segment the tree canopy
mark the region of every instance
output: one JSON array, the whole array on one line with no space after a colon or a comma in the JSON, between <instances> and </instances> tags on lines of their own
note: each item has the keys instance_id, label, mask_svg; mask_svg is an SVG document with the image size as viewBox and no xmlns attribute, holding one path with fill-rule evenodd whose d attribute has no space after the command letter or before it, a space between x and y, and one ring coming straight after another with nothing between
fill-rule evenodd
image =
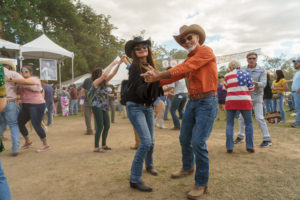
<instances>
[{"instance_id":1,"label":"tree canopy","mask_svg":"<svg viewBox=\"0 0 300 200\"><path fill-rule=\"evenodd\" d=\"M117 38L110 32L117 28L109 22L110 17L102 14L97 14L88 6L83 4L79 1L63 0L0 0L0 22L2 22L2 37L6 40L14 42L22 45L36 38L44 33L52 40L66 49L75 53L74 68L75 76L92 71L95 67L99 67L103 68L109 64L113 59L123 51L124 40ZM62 69L63 79L65 80L71 78L70 60L66 60Z\"/></svg>"}]
</instances>

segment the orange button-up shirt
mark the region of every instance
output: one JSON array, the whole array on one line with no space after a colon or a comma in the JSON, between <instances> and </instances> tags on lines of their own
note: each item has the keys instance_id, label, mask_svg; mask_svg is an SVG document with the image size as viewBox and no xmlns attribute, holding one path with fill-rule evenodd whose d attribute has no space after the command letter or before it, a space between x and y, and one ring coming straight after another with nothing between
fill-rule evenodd
<instances>
[{"instance_id":1,"label":"orange button-up shirt","mask_svg":"<svg viewBox=\"0 0 300 200\"><path fill-rule=\"evenodd\" d=\"M216 58L211 48L207 46L202 46L198 45L193 51L188 54L188 58L182 63L168 70L172 78L166 79L162 79L160 82L160 86L171 83L186 77L189 79L189 86L188 84L189 91L189 95L191 95L208 92L215 91L217 92L217 81L218 73L217 69Z\"/></svg>"}]
</instances>

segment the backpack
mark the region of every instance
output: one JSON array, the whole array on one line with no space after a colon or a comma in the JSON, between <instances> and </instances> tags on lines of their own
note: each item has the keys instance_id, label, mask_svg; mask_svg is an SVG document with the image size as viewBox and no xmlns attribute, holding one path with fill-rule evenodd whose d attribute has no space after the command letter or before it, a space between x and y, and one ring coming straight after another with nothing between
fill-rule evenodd
<instances>
[{"instance_id":1,"label":"backpack","mask_svg":"<svg viewBox=\"0 0 300 200\"><path fill-rule=\"evenodd\" d=\"M89 105L92 105L92 103L96 95L95 89L92 87L91 87L88 92L86 96L87 102L88 100Z\"/></svg>"},{"instance_id":2,"label":"backpack","mask_svg":"<svg viewBox=\"0 0 300 200\"><path fill-rule=\"evenodd\" d=\"M121 83L121 93L120 91L121 95L121 99L120 101L121 105L126 105L126 92L130 89L129 86L129 81L127 80L123 80Z\"/></svg>"}]
</instances>

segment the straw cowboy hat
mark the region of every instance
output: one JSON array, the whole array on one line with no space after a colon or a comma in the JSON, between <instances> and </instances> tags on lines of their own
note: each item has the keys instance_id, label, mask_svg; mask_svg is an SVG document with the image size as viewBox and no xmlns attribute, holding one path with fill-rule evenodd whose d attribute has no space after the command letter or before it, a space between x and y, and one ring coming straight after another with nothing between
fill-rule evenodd
<instances>
[{"instance_id":1,"label":"straw cowboy hat","mask_svg":"<svg viewBox=\"0 0 300 200\"><path fill-rule=\"evenodd\" d=\"M15 63L9 60L2 60L1 59L0 64L7 65L11 66L12 67L12 71L16 71L16 65L14 64Z\"/></svg>"},{"instance_id":2,"label":"straw cowboy hat","mask_svg":"<svg viewBox=\"0 0 300 200\"><path fill-rule=\"evenodd\" d=\"M142 40L144 39L141 37L135 37L133 40L129 40L125 45L125 51L126 55L130 58L132 57L131 54L133 49L136 44L145 43L147 43L150 47L151 45L151 41L150 39L146 40Z\"/></svg>"},{"instance_id":3,"label":"straw cowboy hat","mask_svg":"<svg viewBox=\"0 0 300 200\"><path fill-rule=\"evenodd\" d=\"M195 33L199 35L199 44L202 45L204 43L206 36L204 29L200 26L196 24L193 24L189 26L185 25L182 25L184 26L180 27L179 31L179 35L175 36L175 35L173 36L176 41L181 45L180 40L181 38L190 33Z\"/></svg>"}]
</instances>

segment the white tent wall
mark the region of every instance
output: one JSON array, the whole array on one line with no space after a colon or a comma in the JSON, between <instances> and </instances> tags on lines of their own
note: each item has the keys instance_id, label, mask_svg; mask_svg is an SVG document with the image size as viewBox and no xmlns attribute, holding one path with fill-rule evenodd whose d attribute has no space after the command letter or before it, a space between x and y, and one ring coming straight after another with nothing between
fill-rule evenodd
<instances>
[{"instance_id":1,"label":"white tent wall","mask_svg":"<svg viewBox=\"0 0 300 200\"><path fill-rule=\"evenodd\" d=\"M14 58L17 59L19 51L20 51L20 45L18 44L12 43L12 42L1 39L0 40L0 50L2 50L8 53L10 58Z\"/></svg>"},{"instance_id":2,"label":"white tent wall","mask_svg":"<svg viewBox=\"0 0 300 200\"><path fill-rule=\"evenodd\" d=\"M74 78L74 82L72 79L70 80L65 81L61 83L62 87L66 87L73 83L74 84L75 84L77 88L81 86L86 78L92 77L91 76L91 74L89 73L82 75Z\"/></svg>"}]
</instances>

